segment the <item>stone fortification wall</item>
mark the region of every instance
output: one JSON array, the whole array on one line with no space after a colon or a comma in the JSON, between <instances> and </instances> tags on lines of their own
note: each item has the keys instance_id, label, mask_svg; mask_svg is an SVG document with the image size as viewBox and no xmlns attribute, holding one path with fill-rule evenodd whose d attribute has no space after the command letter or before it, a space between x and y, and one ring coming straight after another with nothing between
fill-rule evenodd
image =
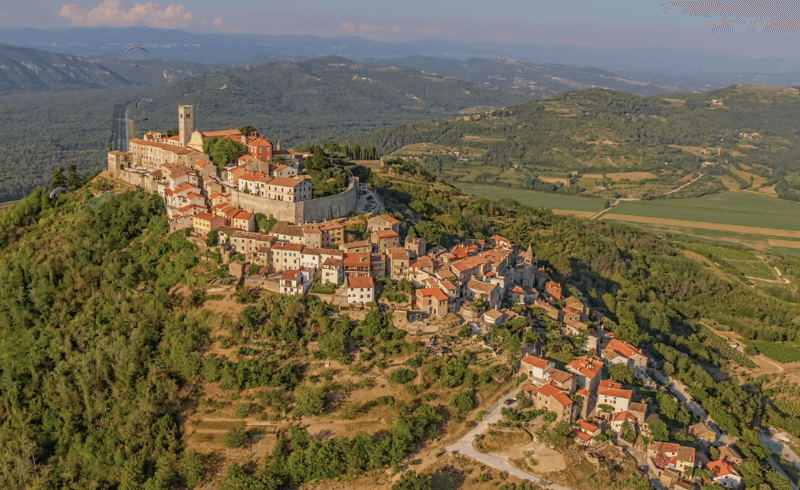
<instances>
[{"instance_id":1,"label":"stone fortification wall","mask_svg":"<svg viewBox=\"0 0 800 490\"><path fill-rule=\"evenodd\" d=\"M262 213L267 216L271 215L280 221L285 221L293 223L316 222L344 217L355 211L358 198L358 180L354 179L348 188L340 194L299 202L275 201L237 191L232 191L232 204L246 211L256 213Z\"/></svg>"},{"instance_id":2,"label":"stone fortification wall","mask_svg":"<svg viewBox=\"0 0 800 490\"><path fill-rule=\"evenodd\" d=\"M305 221L317 222L344 217L350 213L355 211L358 198L358 187L359 183L357 179L352 179L348 189L341 193L336 195L319 198L304 202L304 209L303 213Z\"/></svg>"}]
</instances>

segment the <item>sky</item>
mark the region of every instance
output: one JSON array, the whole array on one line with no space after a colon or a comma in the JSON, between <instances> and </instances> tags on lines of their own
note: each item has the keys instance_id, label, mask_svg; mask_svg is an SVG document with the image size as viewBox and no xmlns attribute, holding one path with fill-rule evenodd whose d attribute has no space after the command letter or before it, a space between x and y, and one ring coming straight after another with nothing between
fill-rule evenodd
<instances>
[{"instance_id":1,"label":"sky","mask_svg":"<svg viewBox=\"0 0 800 490\"><path fill-rule=\"evenodd\" d=\"M330 37L353 35L380 41L397 42L431 38L489 43L532 44L567 44L605 48L629 48L660 47L730 54L751 58L773 57L800 58L800 0L690 0L674 1L652 0L411 0L384 2L372 0L279 0L268 2L257 0L189 0L175 4L118 0L82 0L76 3L53 0L0 0L0 28L31 27L45 28L79 26L146 26L183 29L195 33L247 33L276 35L303 34Z\"/></svg>"}]
</instances>

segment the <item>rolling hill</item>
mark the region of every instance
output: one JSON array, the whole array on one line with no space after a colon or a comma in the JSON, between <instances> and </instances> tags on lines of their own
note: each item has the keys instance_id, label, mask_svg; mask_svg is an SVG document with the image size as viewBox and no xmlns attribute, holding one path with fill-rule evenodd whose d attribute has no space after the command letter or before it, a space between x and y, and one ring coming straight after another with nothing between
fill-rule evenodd
<instances>
[{"instance_id":1,"label":"rolling hill","mask_svg":"<svg viewBox=\"0 0 800 490\"><path fill-rule=\"evenodd\" d=\"M800 92L794 88L780 89L768 87L735 85L725 89L699 94L675 94L646 97L599 89L565 92L545 100L433 122L417 123L379 131L367 136L350 138L355 142L376 145L383 154L414 157L452 182L503 185L573 194L588 194L606 197L655 197L671 191L702 174L702 178L670 197L696 196L721 190L750 188L791 200L800 200L800 176L796 164L800 155L800 137L795 122L800 116Z\"/></svg>"},{"instance_id":2,"label":"rolling hill","mask_svg":"<svg viewBox=\"0 0 800 490\"><path fill-rule=\"evenodd\" d=\"M86 89L107 88L134 85L131 81L102 65L81 57L8 45L0 44L0 90L25 90L52 91L72 89Z\"/></svg>"},{"instance_id":3,"label":"rolling hill","mask_svg":"<svg viewBox=\"0 0 800 490\"><path fill-rule=\"evenodd\" d=\"M194 104L197 130L208 130L252 124L271 139L294 145L342 137L346 134L365 133L380 128L410 122L458 115L462 111L473 111L477 107L499 108L534 98L528 90L485 87L449 77L428 74L410 69L361 65L341 57L324 57L298 63L270 63L254 67L234 68L181 80L160 91L149 91L156 105L132 111L138 133L151 129L162 130L175 126L177 104Z\"/></svg>"}]
</instances>

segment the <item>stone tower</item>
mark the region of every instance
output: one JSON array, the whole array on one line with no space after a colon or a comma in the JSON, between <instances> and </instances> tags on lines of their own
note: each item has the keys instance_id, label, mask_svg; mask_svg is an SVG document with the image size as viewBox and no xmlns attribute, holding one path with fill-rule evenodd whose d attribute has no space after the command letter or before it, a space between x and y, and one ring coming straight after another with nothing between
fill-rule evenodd
<instances>
[{"instance_id":1,"label":"stone tower","mask_svg":"<svg viewBox=\"0 0 800 490\"><path fill-rule=\"evenodd\" d=\"M192 133L194 129L193 122L193 105L184 105L178 106L179 114L179 139L181 146L186 147L191 138Z\"/></svg>"}]
</instances>

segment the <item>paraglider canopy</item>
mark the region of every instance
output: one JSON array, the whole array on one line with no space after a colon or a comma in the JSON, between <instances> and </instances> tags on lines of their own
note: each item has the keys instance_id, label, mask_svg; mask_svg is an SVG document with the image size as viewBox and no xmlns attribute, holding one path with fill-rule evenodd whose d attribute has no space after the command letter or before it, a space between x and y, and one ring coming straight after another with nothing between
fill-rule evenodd
<instances>
[{"instance_id":1,"label":"paraglider canopy","mask_svg":"<svg viewBox=\"0 0 800 490\"><path fill-rule=\"evenodd\" d=\"M55 196L54 195L61 191L65 190L73 194L74 196L74 192L68 188L66 187L59 187L50 192L49 198L51 199Z\"/></svg>"},{"instance_id":2,"label":"paraglider canopy","mask_svg":"<svg viewBox=\"0 0 800 490\"><path fill-rule=\"evenodd\" d=\"M140 49L146 52L146 53L148 52L145 48L138 46L133 46L127 49L126 48L125 54L127 54L127 52L133 49Z\"/></svg>"},{"instance_id":3,"label":"paraglider canopy","mask_svg":"<svg viewBox=\"0 0 800 490\"><path fill-rule=\"evenodd\" d=\"M138 107L140 103L140 102L145 101L150 102L148 103L153 104L153 102L151 99L147 98L139 98L135 103L135 107Z\"/></svg>"}]
</instances>

